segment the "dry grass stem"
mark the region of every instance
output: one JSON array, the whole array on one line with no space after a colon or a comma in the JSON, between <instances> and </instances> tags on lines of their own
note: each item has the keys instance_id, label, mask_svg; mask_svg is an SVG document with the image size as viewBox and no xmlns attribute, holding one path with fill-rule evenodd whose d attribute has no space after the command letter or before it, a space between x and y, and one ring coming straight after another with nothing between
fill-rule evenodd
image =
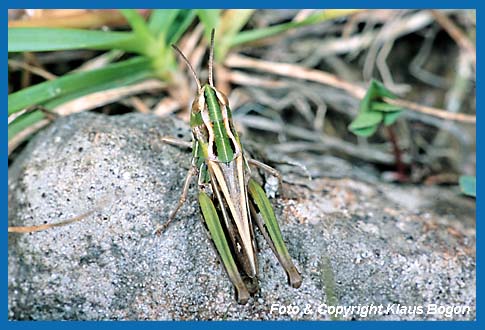
<instances>
[{"instance_id":1,"label":"dry grass stem","mask_svg":"<svg viewBox=\"0 0 485 330\"><path fill-rule=\"evenodd\" d=\"M476 67L476 48L466 35L451 19L441 12L436 10L432 10L431 12L433 16L436 20L450 36L461 48L465 50L469 57L474 67Z\"/></svg>"},{"instance_id":2,"label":"dry grass stem","mask_svg":"<svg viewBox=\"0 0 485 330\"><path fill-rule=\"evenodd\" d=\"M57 76L53 74L42 68L32 65L28 64L27 62L23 62L11 59L8 60L8 65L13 69L22 69L30 72L47 80L52 80L57 78Z\"/></svg>"},{"instance_id":3,"label":"dry grass stem","mask_svg":"<svg viewBox=\"0 0 485 330\"><path fill-rule=\"evenodd\" d=\"M294 64L279 63L261 60L234 54L228 56L225 64L232 68L246 68L284 76L316 82L331 86L345 91L356 98L361 99L365 96L366 89L358 85L346 81L330 73L318 70L305 68ZM386 99L386 101L392 104L399 105L407 109L443 119L458 121L466 123L476 123L476 117L472 115L452 113L442 109L425 106L409 101L401 99Z\"/></svg>"}]
</instances>

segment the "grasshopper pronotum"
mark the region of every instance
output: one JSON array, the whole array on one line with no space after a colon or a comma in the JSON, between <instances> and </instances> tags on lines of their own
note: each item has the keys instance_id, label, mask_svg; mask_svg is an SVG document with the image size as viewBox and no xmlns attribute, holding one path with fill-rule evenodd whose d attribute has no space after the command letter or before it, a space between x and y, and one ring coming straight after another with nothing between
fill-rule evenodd
<instances>
[{"instance_id":1,"label":"grasshopper pronotum","mask_svg":"<svg viewBox=\"0 0 485 330\"><path fill-rule=\"evenodd\" d=\"M199 201L203 221L215 248L236 290L238 303L245 304L251 295L258 291L257 275L258 271L253 226L254 221L287 273L289 283L296 288L300 287L302 280L300 273L294 265L283 240L279 226L268 198L263 189L250 175L249 163L277 175L281 182L278 172L267 165L247 157L234 127L227 97L213 85L213 73L214 31L212 29L209 62L208 83L202 85L189 61L175 45L172 46L186 63L194 77L198 88L197 96L193 102L190 115L190 123L193 139L192 144L192 163L185 180L183 191L178 204L169 217L167 222L157 229L158 234L173 221L177 212L185 201L190 183L194 175L198 175ZM187 142L170 139L163 139L168 143L187 146Z\"/></svg>"}]
</instances>

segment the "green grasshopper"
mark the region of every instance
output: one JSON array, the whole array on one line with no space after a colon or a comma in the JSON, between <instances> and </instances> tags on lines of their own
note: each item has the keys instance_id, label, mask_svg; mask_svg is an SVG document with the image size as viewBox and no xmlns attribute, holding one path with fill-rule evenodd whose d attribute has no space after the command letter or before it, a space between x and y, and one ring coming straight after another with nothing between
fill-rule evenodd
<instances>
[{"instance_id":1,"label":"green grasshopper","mask_svg":"<svg viewBox=\"0 0 485 330\"><path fill-rule=\"evenodd\" d=\"M156 230L159 235L175 218L176 213L185 202L191 180L196 174L198 178L198 199L205 227L235 289L238 303L246 304L250 295L258 292L258 267L253 226L254 221L286 272L289 284L295 288L300 287L302 280L301 275L293 263L282 237L279 226L270 202L263 189L251 176L249 164L255 165L279 178L280 189L282 182L281 177L277 171L267 165L248 157L244 150L234 126L228 100L226 96L213 85L214 30L212 30L209 60L208 82L202 86L193 68L181 50L174 45L172 46L185 62L193 75L198 87L197 95L191 106L190 123L192 134L192 160L178 204L165 223ZM166 138L165 143L188 146L188 142Z\"/></svg>"}]
</instances>

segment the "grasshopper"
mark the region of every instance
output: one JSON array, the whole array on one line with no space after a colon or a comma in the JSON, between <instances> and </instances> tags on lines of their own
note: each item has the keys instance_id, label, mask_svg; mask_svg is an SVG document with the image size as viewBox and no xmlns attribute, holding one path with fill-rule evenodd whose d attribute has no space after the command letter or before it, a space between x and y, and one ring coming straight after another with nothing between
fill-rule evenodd
<instances>
[{"instance_id":1,"label":"grasshopper","mask_svg":"<svg viewBox=\"0 0 485 330\"><path fill-rule=\"evenodd\" d=\"M198 175L198 199L204 225L235 289L238 303L246 304L250 296L258 291L258 264L256 256L256 246L253 227L255 223L286 272L289 284L295 288L300 287L302 279L289 254L272 207L264 190L251 176L249 164L256 166L278 177L281 189L282 180L278 172L269 166L247 156L233 123L228 98L214 86L213 75L214 31L212 29L208 69L208 83L202 85L194 69L180 49L176 45L171 45L188 66L197 84L197 95L192 104L190 116L190 123L192 134L192 143L168 138L163 139L167 143L192 147L192 160L178 204L164 224L157 229L158 235L174 220L177 212L185 202L192 177Z\"/></svg>"}]
</instances>

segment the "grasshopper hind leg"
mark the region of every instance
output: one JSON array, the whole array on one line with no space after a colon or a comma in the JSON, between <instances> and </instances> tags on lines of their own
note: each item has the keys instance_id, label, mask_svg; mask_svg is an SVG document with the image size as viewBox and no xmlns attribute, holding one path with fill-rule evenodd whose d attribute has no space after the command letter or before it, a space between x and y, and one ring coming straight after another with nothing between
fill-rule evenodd
<instances>
[{"instance_id":1,"label":"grasshopper hind leg","mask_svg":"<svg viewBox=\"0 0 485 330\"><path fill-rule=\"evenodd\" d=\"M199 191L199 203L201 210L203 223L212 244L218 253L217 254L223 265L236 291L237 300L239 304L246 304L250 296L250 291L249 291L237 265L225 233L220 221L217 211L210 197L202 190Z\"/></svg>"},{"instance_id":2,"label":"grasshopper hind leg","mask_svg":"<svg viewBox=\"0 0 485 330\"><path fill-rule=\"evenodd\" d=\"M294 264L289 253L282 237L281 231L278 224L271 205L262 188L254 179L249 179L249 193L251 197L249 205L252 217L275 255L284 269L287 275L289 284L295 288L300 288L302 281L302 276Z\"/></svg>"}]
</instances>

